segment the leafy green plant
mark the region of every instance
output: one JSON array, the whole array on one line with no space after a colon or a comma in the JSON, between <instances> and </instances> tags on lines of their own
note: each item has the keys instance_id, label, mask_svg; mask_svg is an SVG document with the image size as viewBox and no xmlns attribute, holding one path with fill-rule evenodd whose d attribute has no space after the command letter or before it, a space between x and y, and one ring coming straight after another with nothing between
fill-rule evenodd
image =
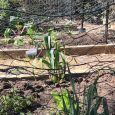
<instances>
[{"instance_id":1,"label":"leafy green plant","mask_svg":"<svg viewBox=\"0 0 115 115\"><path fill-rule=\"evenodd\" d=\"M27 23L25 24L25 28L27 28L27 33L32 39L36 34L36 33L34 29L36 29L34 27L34 23L32 22Z\"/></svg>"},{"instance_id":2,"label":"leafy green plant","mask_svg":"<svg viewBox=\"0 0 115 115\"><path fill-rule=\"evenodd\" d=\"M6 27L7 22L8 20L9 12L5 10L1 10L4 9L8 9L9 7L10 6L8 1L10 0L0 0L0 10L1 8L0 13L0 36L3 35L4 31Z\"/></svg>"},{"instance_id":3,"label":"leafy green plant","mask_svg":"<svg viewBox=\"0 0 115 115\"><path fill-rule=\"evenodd\" d=\"M1 8L5 9L9 7L9 5L8 0L0 0L0 8ZM0 19L3 19L6 15L6 11L2 10L0 12Z\"/></svg>"},{"instance_id":4,"label":"leafy green plant","mask_svg":"<svg viewBox=\"0 0 115 115\"><path fill-rule=\"evenodd\" d=\"M3 38L2 44L5 46L8 44L14 43L14 40L9 38L5 38L4 40Z\"/></svg>"},{"instance_id":5,"label":"leafy green plant","mask_svg":"<svg viewBox=\"0 0 115 115\"><path fill-rule=\"evenodd\" d=\"M73 90L73 94L72 94L67 90L60 92L62 93L58 92L60 93L54 92L52 94L53 98L57 106L58 112L59 110L58 114L61 115L98 115L98 113L97 111L102 104L103 108L103 112L100 114L99 115L109 115L109 112L106 98L104 97L100 97L97 92L97 88L96 86L97 82L97 78L94 83L88 86L88 88L83 92L85 93L83 98L83 102L79 102L79 98L76 93L75 90L74 81L71 79L72 86Z\"/></svg>"},{"instance_id":6,"label":"leafy green plant","mask_svg":"<svg viewBox=\"0 0 115 115\"><path fill-rule=\"evenodd\" d=\"M4 36L5 38L9 38L11 31L11 29L10 28L6 28L5 33L4 31Z\"/></svg>"},{"instance_id":7,"label":"leafy green plant","mask_svg":"<svg viewBox=\"0 0 115 115\"><path fill-rule=\"evenodd\" d=\"M15 91L12 92L12 93L5 95L1 96L0 101L0 114L3 115L13 114L11 115L16 114L23 113L23 110L32 105L33 99L31 96L27 96L27 97L17 95Z\"/></svg>"},{"instance_id":8,"label":"leafy green plant","mask_svg":"<svg viewBox=\"0 0 115 115\"><path fill-rule=\"evenodd\" d=\"M25 44L23 39L21 37L20 39L17 39L14 41L14 45L20 47L18 46L23 46Z\"/></svg>"},{"instance_id":9,"label":"leafy green plant","mask_svg":"<svg viewBox=\"0 0 115 115\"><path fill-rule=\"evenodd\" d=\"M13 36L15 37L20 35L20 36L24 34L25 33L24 20L18 17L12 16L10 16L9 23L8 27L6 28L4 32L4 36L5 38L9 38Z\"/></svg>"},{"instance_id":10,"label":"leafy green plant","mask_svg":"<svg viewBox=\"0 0 115 115\"><path fill-rule=\"evenodd\" d=\"M86 110L85 112L87 112L83 115L97 115L98 114L97 111L99 109L100 105L103 105L103 109L104 109L103 113L99 115L109 115L109 112L106 98L104 97L100 97L97 92L97 87L96 86L98 78L97 78L93 84L89 85L87 91L86 90L85 95L84 99L85 97L86 108L85 106Z\"/></svg>"},{"instance_id":11,"label":"leafy green plant","mask_svg":"<svg viewBox=\"0 0 115 115\"><path fill-rule=\"evenodd\" d=\"M34 24L31 22L29 22L25 23L24 20L18 17L12 16L10 16L9 27L5 29L4 34L4 38L5 36L6 42L4 43L8 44L9 39L14 40L14 45L19 46L23 46L25 44L23 38L21 38L25 35L28 36L28 40L27 40L29 44L31 42L32 44L37 33L35 31ZM17 39L17 36L19 38L20 36L20 39Z\"/></svg>"}]
</instances>

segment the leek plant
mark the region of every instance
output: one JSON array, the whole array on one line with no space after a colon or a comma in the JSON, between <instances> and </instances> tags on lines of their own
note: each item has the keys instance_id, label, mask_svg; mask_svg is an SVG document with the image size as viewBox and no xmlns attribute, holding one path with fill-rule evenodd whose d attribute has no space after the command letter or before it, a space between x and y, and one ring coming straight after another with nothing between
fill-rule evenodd
<instances>
[{"instance_id":1,"label":"leek plant","mask_svg":"<svg viewBox=\"0 0 115 115\"><path fill-rule=\"evenodd\" d=\"M72 89L73 93L72 94L66 89L65 91L59 92L52 92L52 96L54 100L54 101L56 104L58 111L59 112L55 114L60 115L109 115L109 112L106 98L104 97L100 97L97 92L97 83L98 77L95 81L95 82L90 85L86 88L85 88L83 96L83 100L81 102L80 99L79 94L76 94L75 88L75 84L74 80L70 77L71 85L72 85ZM99 114L98 111L98 110L101 105L103 108L103 109L102 113ZM71 77L71 72L70 75Z\"/></svg>"},{"instance_id":2,"label":"leek plant","mask_svg":"<svg viewBox=\"0 0 115 115\"><path fill-rule=\"evenodd\" d=\"M109 112L106 98L104 97L102 97L98 96L97 91L96 85L95 84L91 84L88 88L86 93L85 91L85 94L83 98L85 98L82 100L85 100L85 103L77 101L79 100L79 97L76 101L75 96L73 96L75 92L74 91L73 95L67 90L57 93L58 92L53 92L52 95L57 107L58 111L58 113L56 114L63 115L109 115ZM99 108L102 104L103 108L103 112L100 114L97 112Z\"/></svg>"},{"instance_id":3,"label":"leek plant","mask_svg":"<svg viewBox=\"0 0 115 115\"><path fill-rule=\"evenodd\" d=\"M44 41L42 45L43 46L45 50L45 54L42 60L43 64L45 64L47 66L49 74L50 74L50 79L53 80L54 83L59 82L64 78L66 67L66 62L65 57L63 53L60 48L61 46L57 39L56 40L55 33L50 30L48 34L48 36L44 37Z\"/></svg>"}]
</instances>

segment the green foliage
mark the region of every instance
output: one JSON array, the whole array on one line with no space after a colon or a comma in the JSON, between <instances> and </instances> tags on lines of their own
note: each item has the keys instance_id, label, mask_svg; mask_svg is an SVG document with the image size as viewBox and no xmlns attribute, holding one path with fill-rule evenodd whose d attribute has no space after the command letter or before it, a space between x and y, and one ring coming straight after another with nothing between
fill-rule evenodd
<instances>
[{"instance_id":1,"label":"green foliage","mask_svg":"<svg viewBox=\"0 0 115 115\"><path fill-rule=\"evenodd\" d=\"M10 28L6 28L5 33L4 31L4 36L5 38L9 38L10 37L11 29Z\"/></svg>"},{"instance_id":2,"label":"green foliage","mask_svg":"<svg viewBox=\"0 0 115 115\"><path fill-rule=\"evenodd\" d=\"M61 47L59 41L58 43L56 36L55 38L55 33L51 31L49 31L48 36L47 35L44 39L44 44L43 42L42 47L46 49L45 54L42 60L43 64L44 64L48 67L50 75L50 79L53 80L54 84L56 82L60 82L60 80L64 78L65 73L66 63L64 55L60 48Z\"/></svg>"},{"instance_id":3,"label":"green foliage","mask_svg":"<svg viewBox=\"0 0 115 115\"><path fill-rule=\"evenodd\" d=\"M72 96L70 94L68 90L65 90L59 93L57 92L52 92L52 95L54 100L56 104L60 114L64 112L65 113L69 113L67 114L71 113L72 108L76 109L77 105L76 107L76 103Z\"/></svg>"},{"instance_id":4,"label":"green foliage","mask_svg":"<svg viewBox=\"0 0 115 115\"><path fill-rule=\"evenodd\" d=\"M8 16L8 11L4 10L1 9L8 9L9 7L9 5L8 0L0 0L0 10L1 8L0 13L0 35L3 34L4 30L8 20L7 18Z\"/></svg>"},{"instance_id":5,"label":"green foliage","mask_svg":"<svg viewBox=\"0 0 115 115\"><path fill-rule=\"evenodd\" d=\"M4 32L4 36L7 41L8 41L9 38L14 39L14 45L19 46L23 46L25 44L23 38L24 35L28 35L29 36L28 41L28 43L31 42L33 43L34 38L35 38L37 33L35 31L34 24L29 22L25 23L24 20L18 17L12 16L10 16L9 28L6 28ZM7 45L9 42L6 42ZM31 37L32 40L30 40Z\"/></svg>"},{"instance_id":6,"label":"green foliage","mask_svg":"<svg viewBox=\"0 0 115 115\"><path fill-rule=\"evenodd\" d=\"M35 32L35 27L33 22L28 22L27 24L26 22L24 26L27 30L27 35L31 36L29 37L33 39L36 38L37 34L36 30Z\"/></svg>"},{"instance_id":7,"label":"green foliage","mask_svg":"<svg viewBox=\"0 0 115 115\"><path fill-rule=\"evenodd\" d=\"M5 46L6 45L12 43L14 43L15 46L23 46L25 44L23 39L22 36L17 36L19 35L15 36L17 37L11 38L11 34L12 32L16 33L10 28L6 28L6 29L4 33L5 40L4 41Z\"/></svg>"},{"instance_id":8,"label":"green foliage","mask_svg":"<svg viewBox=\"0 0 115 115\"><path fill-rule=\"evenodd\" d=\"M84 92L83 102L79 102L79 98L81 97L78 97L75 91L75 87L74 82L71 78L72 87L73 91L73 94L72 94L67 90L60 92L62 93L53 92L52 95L55 102L57 106L58 112L59 110L59 115L98 115L98 112L97 111L102 104L103 108L103 112L99 115L109 115L109 112L106 98L104 97L100 97L97 92L97 88L96 86L97 82L97 78L96 80L93 84L89 85L87 89Z\"/></svg>"},{"instance_id":9,"label":"green foliage","mask_svg":"<svg viewBox=\"0 0 115 115\"><path fill-rule=\"evenodd\" d=\"M4 35L6 38L7 36L5 36L7 33L9 36L8 37L10 37L12 33L13 36L21 35L19 36L24 35L30 35L28 36L33 37L34 33L35 35L35 30L34 25L31 21L31 23L29 22L25 22L22 18L14 16L10 16L9 23L9 27L7 28L6 29L4 33Z\"/></svg>"},{"instance_id":10,"label":"green foliage","mask_svg":"<svg viewBox=\"0 0 115 115\"><path fill-rule=\"evenodd\" d=\"M24 113L22 111L28 107L32 105L33 99L31 96L25 96L27 97L17 95L15 91L12 92L12 93L5 95L1 96L0 101L0 114L3 115L13 114L11 115L15 114Z\"/></svg>"},{"instance_id":11,"label":"green foliage","mask_svg":"<svg viewBox=\"0 0 115 115\"><path fill-rule=\"evenodd\" d=\"M8 44L14 43L14 40L9 38L5 38L2 42L3 45L6 46Z\"/></svg>"},{"instance_id":12,"label":"green foliage","mask_svg":"<svg viewBox=\"0 0 115 115\"><path fill-rule=\"evenodd\" d=\"M13 36L22 35L24 31L23 24L23 20L18 17L12 16L10 16L9 23L9 27L5 29L4 33L4 37L7 38L11 38L11 36Z\"/></svg>"},{"instance_id":13,"label":"green foliage","mask_svg":"<svg viewBox=\"0 0 115 115\"><path fill-rule=\"evenodd\" d=\"M7 9L9 6L8 0L0 0L0 8L5 9ZM6 11L2 10L0 10L0 19L3 19L6 15Z\"/></svg>"},{"instance_id":14,"label":"green foliage","mask_svg":"<svg viewBox=\"0 0 115 115\"><path fill-rule=\"evenodd\" d=\"M19 47L24 45L25 44L23 39L21 37L20 39L16 39L14 42L14 45Z\"/></svg>"}]
</instances>

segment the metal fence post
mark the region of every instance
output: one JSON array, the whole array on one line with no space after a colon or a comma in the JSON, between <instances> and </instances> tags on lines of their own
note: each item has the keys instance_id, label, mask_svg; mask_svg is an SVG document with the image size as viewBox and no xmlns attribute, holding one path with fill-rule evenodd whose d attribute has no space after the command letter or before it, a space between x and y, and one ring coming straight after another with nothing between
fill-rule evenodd
<instances>
[{"instance_id":1,"label":"metal fence post","mask_svg":"<svg viewBox=\"0 0 115 115\"><path fill-rule=\"evenodd\" d=\"M83 29L84 19L84 11L83 13L84 9L84 0L82 0L82 4L81 9L82 7L81 11L82 9L81 20L81 29Z\"/></svg>"},{"instance_id":2,"label":"metal fence post","mask_svg":"<svg viewBox=\"0 0 115 115\"><path fill-rule=\"evenodd\" d=\"M106 18L105 25L105 38L107 44L108 42L107 43L108 40L108 34L109 36L108 32L108 28L109 18L109 2L107 2L106 7L106 11L105 18Z\"/></svg>"}]
</instances>

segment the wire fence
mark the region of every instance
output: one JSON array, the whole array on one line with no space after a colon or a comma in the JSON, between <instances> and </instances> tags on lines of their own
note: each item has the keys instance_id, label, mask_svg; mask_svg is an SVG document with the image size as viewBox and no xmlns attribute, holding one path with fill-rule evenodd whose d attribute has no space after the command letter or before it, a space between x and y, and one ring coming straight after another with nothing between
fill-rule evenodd
<instances>
[{"instance_id":1,"label":"wire fence","mask_svg":"<svg viewBox=\"0 0 115 115\"><path fill-rule=\"evenodd\" d=\"M94 44L94 46L100 44L104 44L110 42L114 45L114 39L110 39L115 37L114 36L114 30L110 30L108 26L114 22L114 17L111 21L109 20L110 12L109 10L111 6L115 5L115 3L110 1L103 4L104 5L95 2L97 1L89 2L93 4L95 4L87 8L83 6L87 3L86 2L82 2L76 3L76 1L72 0L67 0L62 2L62 0L42 0L36 1L38 0L32 1L26 0L24 6L24 11L20 11L17 9L6 9L0 8L1 11L6 11L10 13L10 14L15 13L18 15L20 15L27 20L29 20L33 19L38 27L42 26L43 30L47 27L49 28L58 26L61 28L59 24L55 23L55 19L57 22L58 20L63 22L63 20L67 19L76 22L72 25L72 29L75 25L76 26L78 27L73 30L79 32L75 35L61 34L60 40L64 46L73 45L81 45ZM110 115L115 115L114 107L115 105L115 97L114 99L115 89L114 84L115 72L114 68L115 64L115 58L114 54L107 54L93 55L87 56L87 52L91 50L93 47L84 52L86 52L86 55L82 56L77 55L67 56L66 57L67 61L68 61L70 69L73 73L72 75L73 77L76 81L76 87L78 87L79 85L80 92L83 93L84 86L85 88L87 83L88 86L97 76L101 76L98 83L99 92L101 96L105 96L108 100L109 108L111 112ZM1 75L9 77L14 76L18 78L22 76L26 76L31 75L36 80L39 75L42 75L47 74L48 69L44 69L39 66L41 66L38 61L38 60L23 59L11 57L13 56L9 54L5 54L9 56L9 59L1 59L0 64L0 69ZM35 114L38 115L43 115L47 114L45 112L51 110L51 108L55 108L52 101L52 97L50 97L50 93L48 93L50 88L56 88L52 85L48 85L45 80L40 82L39 80L35 82L36 83L40 83L42 87L44 87L45 91L44 91L41 96L40 93L36 93L41 97L37 99L39 100L40 98L42 103L38 113ZM88 20L96 17L97 18L92 20L95 20L97 24L99 20L97 17L101 18L103 13L104 13L105 17L105 21L104 24L98 25L90 26L91 24L85 22ZM58 90L65 87L71 89L70 86L66 86L62 83L61 85L60 83ZM22 80L20 82L24 81L28 83L32 82L33 85L35 85L34 82L20 79ZM79 29L82 29L85 28L87 32L80 32ZM16 85L14 81L10 81L11 83ZM112 37L110 31L112 31L113 33ZM47 108L46 111L44 112L44 108ZM52 25L47 25L50 23ZM50 22L53 20L53 23ZM100 30L99 32L99 28L101 28ZM27 77L23 77L24 79ZM3 51L2 47L1 50ZM7 27L7 25L4 26ZM30 95L29 92L28 95Z\"/></svg>"}]
</instances>

